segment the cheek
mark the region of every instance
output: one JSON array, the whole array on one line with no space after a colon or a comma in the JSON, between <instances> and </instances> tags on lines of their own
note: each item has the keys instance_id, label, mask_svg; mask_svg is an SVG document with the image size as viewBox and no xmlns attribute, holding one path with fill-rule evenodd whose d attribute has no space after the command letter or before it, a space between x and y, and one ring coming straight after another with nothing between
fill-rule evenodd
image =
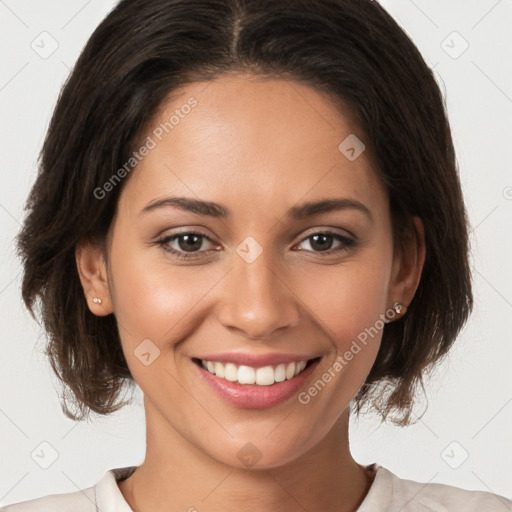
<instances>
[{"instance_id":1,"label":"cheek","mask_svg":"<svg viewBox=\"0 0 512 512\"><path fill-rule=\"evenodd\" d=\"M114 285L111 289L116 318L124 344L136 345L144 339L151 339L159 348L170 339L180 339L180 332L184 332L188 319L206 293L215 283L214 277L198 267L176 266L167 261L165 255L157 254L161 249L157 247L134 250L137 242L124 235L120 234L117 241L118 245L113 244L111 254L111 278Z\"/></svg>"},{"instance_id":2,"label":"cheek","mask_svg":"<svg viewBox=\"0 0 512 512\"><path fill-rule=\"evenodd\" d=\"M319 323L336 347L339 352L348 350L353 340L363 339L369 330L374 334L367 339L376 338L376 345L381 337L375 334L375 328L381 330L383 326L382 316L387 308L387 300L390 272L390 261L376 251L366 250L361 252L359 256L336 267L325 268L318 267L307 272L307 278L302 279L303 287L298 293L304 300L313 316Z\"/></svg>"}]
</instances>

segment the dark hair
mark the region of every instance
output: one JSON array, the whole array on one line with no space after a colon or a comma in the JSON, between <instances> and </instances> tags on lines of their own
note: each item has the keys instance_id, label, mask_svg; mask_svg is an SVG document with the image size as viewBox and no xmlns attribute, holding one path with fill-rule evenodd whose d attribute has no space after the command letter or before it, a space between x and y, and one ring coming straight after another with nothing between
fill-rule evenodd
<instances>
[{"instance_id":1,"label":"dark hair","mask_svg":"<svg viewBox=\"0 0 512 512\"><path fill-rule=\"evenodd\" d=\"M36 298L40 300L42 321L49 336L46 352L57 375L64 385L62 409L69 418L82 419L92 411L108 415L128 402L115 403L124 383L134 384L123 353L114 314L99 318L89 311L76 267L75 246L84 239L104 243L125 179L100 200L95 193L129 159L159 107L177 87L238 72L296 81L329 94L334 106L344 108L358 124L377 174L381 177L389 195L395 248L400 251L412 237L412 216L420 217L425 228L426 258L420 283L406 315L385 326L378 356L366 380L353 401L359 413L363 405L372 404L383 416L401 425L409 424L417 384L447 353L467 319L473 305L468 250L468 224L443 97L433 75L410 38L375 0L123 0L108 14L90 38L60 94L41 153L39 173L26 204L27 215L16 242L24 266L22 298L33 316ZM67 398L79 409L73 414L66 405Z\"/></svg>"}]
</instances>

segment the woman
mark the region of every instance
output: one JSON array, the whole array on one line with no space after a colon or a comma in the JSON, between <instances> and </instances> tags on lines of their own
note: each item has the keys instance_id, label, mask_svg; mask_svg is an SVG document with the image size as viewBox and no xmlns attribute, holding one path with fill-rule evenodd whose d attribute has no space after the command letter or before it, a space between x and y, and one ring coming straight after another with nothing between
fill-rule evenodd
<instances>
[{"instance_id":1,"label":"woman","mask_svg":"<svg viewBox=\"0 0 512 512\"><path fill-rule=\"evenodd\" d=\"M125 404L118 400L123 385L138 385L144 393L147 437L146 457L141 465L110 470L94 487L73 493L45 497L7 507L8 512L69 509L115 511L335 510L339 512L390 510L501 510L512 502L499 495L404 480L377 464L362 466L351 457L348 440L349 412L372 408L399 425L408 425L416 389L425 374L446 355L472 309L467 220L443 100L432 74L409 38L377 3L364 0L210 1L122 0L93 33L59 98L42 152L41 170L28 201L30 210L18 240L24 265L23 298L31 312L37 299L50 340L47 352L54 369L72 395L76 413L63 405L69 417L81 420L90 410L107 415Z\"/></svg>"}]
</instances>

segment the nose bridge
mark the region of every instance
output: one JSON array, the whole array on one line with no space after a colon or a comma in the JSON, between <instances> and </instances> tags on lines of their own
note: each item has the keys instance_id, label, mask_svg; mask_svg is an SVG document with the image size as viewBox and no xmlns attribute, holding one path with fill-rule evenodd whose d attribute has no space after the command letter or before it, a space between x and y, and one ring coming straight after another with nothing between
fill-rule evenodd
<instances>
[{"instance_id":1,"label":"nose bridge","mask_svg":"<svg viewBox=\"0 0 512 512\"><path fill-rule=\"evenodd\" d=\"M256 246L253 241L249 240L246 245L240 244L233 259L233 269L226 278L224 298L220 314L220 321L227 327L236 328L244 332L245 336L253 339L269 337L276 329L296 325L298 318L298 309L292 293L283 282L284 276L279 276L279 266L274 260L271 249Z\"/></svg>"}]
</instances>

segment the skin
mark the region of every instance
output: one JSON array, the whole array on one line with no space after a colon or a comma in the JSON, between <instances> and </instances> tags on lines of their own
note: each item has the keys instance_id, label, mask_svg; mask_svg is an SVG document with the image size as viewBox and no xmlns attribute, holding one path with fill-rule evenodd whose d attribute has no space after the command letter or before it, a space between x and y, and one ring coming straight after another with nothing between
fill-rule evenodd
<instances>
[{"instance_id":1,"label":"skin","mask_svg":"<svg viewBox=\"0 0 512 512\"><path fill-rule=\"evenodd\" d=\"M402 255L394 254L388 196L371 165L366 151L350 162L337 147L351 132L365 139L348 117L335 110L328 97L300 83L232 74L207 83L196 83L174 92L150 125L156 127L193 96L199 103L140 163L124 185L108 237L108 265L100 248L83 242L76 249L77 266L91 312L97 315L116 314L123 348L132 375L144 394L147 440L146 458L133 475L118 485L133 511L242 510L247 511L355 511L366 495L372 480L352 457L349 448L349 402L362 386L378 354L381 331L305 406L295 396L283 404L260 410L238 408L224 401L199 378L192 356L235 351L259 354L282 352L322 358L304 387L305 391L327 371L364 329L375 325L378 319L395 301L409 305L418 285L425 254L421 222L415 218L417 239ZM140 214L147 203L168 196L181 196L219 203L231 211L227 218L215 218L168 206ZM290 208L320 199L349 197L366 205L372 217L356 209L329 211L295 221L285 215ZM165 235L201 231L193 258L181 261L154 242ZM147 367L133 353L144 338L159 348L161 354ZM262 253L250 264L235 251L248 235L262 247ZM327 257L310 236L330 230L357 242L348 247L334 237L324 241ZM248 441L258 448L261 459L248 468L236 455ZM176 251L187 252L183 237L166 244ZM95 304L92 297L101 297L102 304Z\"/></svg>"}]
</instances>

